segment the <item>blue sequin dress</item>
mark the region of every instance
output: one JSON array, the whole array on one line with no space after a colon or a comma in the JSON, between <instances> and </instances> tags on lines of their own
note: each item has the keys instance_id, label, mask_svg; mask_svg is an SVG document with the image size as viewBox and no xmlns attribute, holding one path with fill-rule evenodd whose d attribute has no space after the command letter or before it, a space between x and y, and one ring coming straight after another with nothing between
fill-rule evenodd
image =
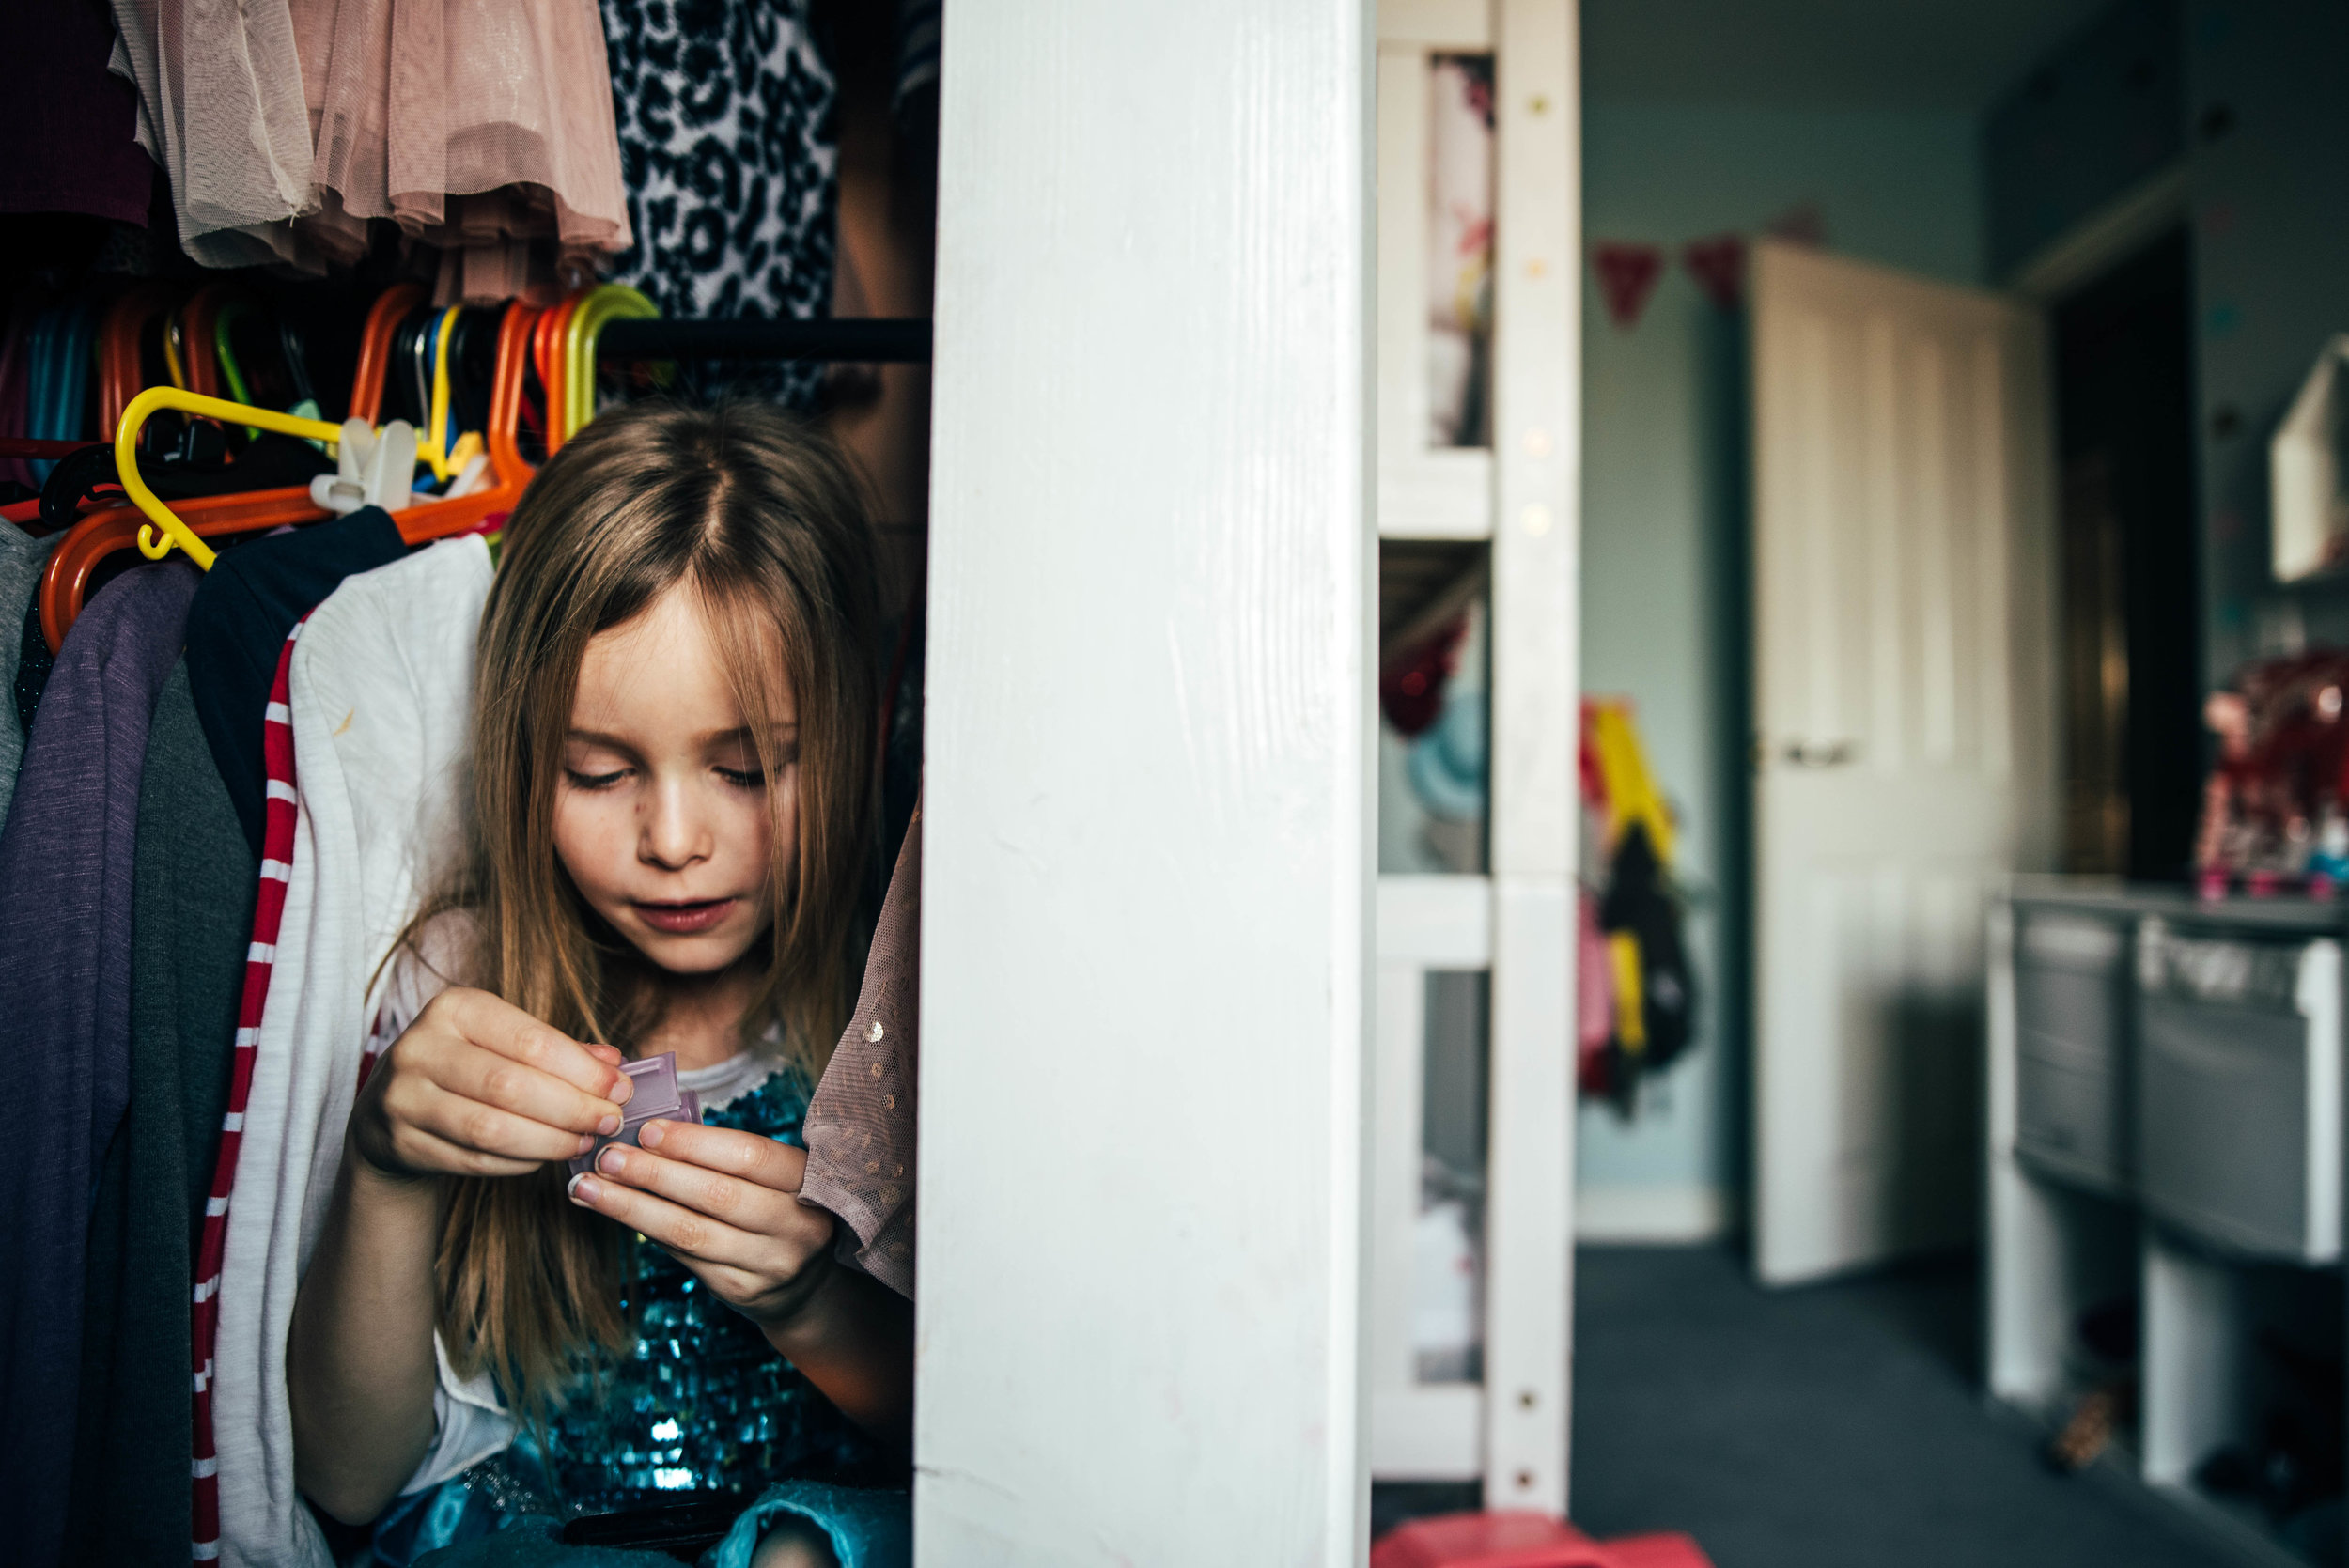
<instances>
[{"instance_id":1,"label":"blue sequin dress","mask_svg":"<svg viewBox=\"0 0 2349 1568\"><path fill-rule=\"evenodd\" d=\"M777 1483L793 1483L817 1504L791 1506L832 1530L843 1562L886 1560L891 1553L854 1550L858 1543L840 1534L852 1521L828 1518L821 1500L835 1488L848 1487L846 1514L903 1513L902 1471L772 1347L754 1324L708 1292L694 1276L663 1250L639 1238L634 1245L629 1306L635 1312L639 1335L632 1354L583 1381L543 1432L525 1432L505 1450L433 1488L402 1498L374 1530L377 1561L390 1568L412 1562L425 1552L489 1536L524 1519L563 1519L732 1494L747 1505ZM755 1088L703 1116L706 1125L756 1132L800 1147L809 1089L801 1072L781 1066Z\"/></svg>"}]
</instances>

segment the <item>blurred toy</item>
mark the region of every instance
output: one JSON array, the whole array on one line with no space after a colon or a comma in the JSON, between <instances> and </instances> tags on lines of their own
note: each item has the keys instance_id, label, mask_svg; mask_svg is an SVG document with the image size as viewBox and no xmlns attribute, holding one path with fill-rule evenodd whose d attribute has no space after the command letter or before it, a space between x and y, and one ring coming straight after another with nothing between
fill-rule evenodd
<instances>
[{"instance_id":1,"label":"blurred toy","mask_svg":"<svg viewBox=\"0 0 2349 1568\"><path fill-rule=\"evenodd\" d=\"M2349 692L2349 652L2321 649L2247 666L2231 690L2213 693L2204 706L2204 724L2217 737L2218 756L2207 780L2193 854L2198 887L2203 896L2216 899L2238 889L2258 897L2295 891L2327 898L2349 873L2349 817L2342 803L2349 791L2349 723L2343 721L2344 692Z\"/></svg>"},{"instance_id":2,"label":"blurred toy","mask_svg":"<svg viewBox=\"0 0 2349 1568\"><path fill-rule=\"evenodd\" d=\"M1483 693L1455 694L1437 722L1414 740L1408 754L1407 771L1414 795L1432 816L1447 821L1473 821L1485 816L1486 787L1486 710Z\"/></svg>"}]
</instances>

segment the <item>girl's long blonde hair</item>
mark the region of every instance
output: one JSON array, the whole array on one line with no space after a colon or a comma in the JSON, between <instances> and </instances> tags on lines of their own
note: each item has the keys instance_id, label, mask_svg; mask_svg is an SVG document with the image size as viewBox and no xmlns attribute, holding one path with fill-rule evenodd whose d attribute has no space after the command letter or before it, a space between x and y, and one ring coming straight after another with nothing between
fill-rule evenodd
<instances>
[{"instance_id":1,"label":"girl's long blonde hair","mask_svg":"<svg viewBox=\"0 0 2349 1568\"><path fill-rule=\"evenodd\" d=\"M478 638L472 754L474 805L467 866L410 927L411 947L427 923L452 909L468 913L478 940L464 978L576 1038L633 1049L658 1017L650 966L591 910L560 864L552 837L555 789L583 654L592 636L629 621L673 587L695 594L708 615L759 753L778 829L770 874L775 917L744 1032L751 1049L778 1023L786 1054L815 1081L851 1005L853 936L871 867L877 800L879 619L876 551L861 484L833 445L771 405L739 400L709 408L642 403L598 418L544 465L512 516ZM437 1269L439 1327L459 1373L491 1370L513 1407L535 1415L552 1408L584 1358L629 1344L619 1228L568 1203L558 1164L523 1178L450 1178L445 1187ZM776 722L789 704L797 722L796 849L781 832L787 759L777 755Z\"/></svg>"}]
</instances>

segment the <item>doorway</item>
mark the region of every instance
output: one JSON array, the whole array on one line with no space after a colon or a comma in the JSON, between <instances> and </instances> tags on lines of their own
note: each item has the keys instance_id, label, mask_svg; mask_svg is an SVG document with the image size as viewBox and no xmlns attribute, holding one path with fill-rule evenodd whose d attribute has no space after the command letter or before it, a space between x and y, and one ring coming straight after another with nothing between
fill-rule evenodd
<instances>
[{"instance_id":1,"label":"doorway","mask_svg":"<svg viewBox=\"0 0 2349 1568\"><path fill-rule=\"evenodd\" d=\"M2188 235L2183 226L2169 231L2056 303L2052 315L2060 473L2061 625L2062 669L2063 867L2068 872L2170 881L2185 880L2199 804L2201 765L2189 328L2191 274Z\"/></svg>"}]
</instances>

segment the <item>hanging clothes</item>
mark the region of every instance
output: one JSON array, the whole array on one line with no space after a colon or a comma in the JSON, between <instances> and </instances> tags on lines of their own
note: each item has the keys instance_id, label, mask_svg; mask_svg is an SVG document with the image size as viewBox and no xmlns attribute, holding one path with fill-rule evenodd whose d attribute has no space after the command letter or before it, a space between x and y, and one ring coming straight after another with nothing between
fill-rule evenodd
<instances>
[{"instance_id":1,"label":"hanging clothes","mask_svg":"<svg viewBox=\"0 0 2349 1568\"><path fill-rule=\"evenodd\" d=\"M109 69L135 83L138 96L137 140L167 179L181 246L190 257L206 266L230 268L277 261L315 263L294 233L290 220L311 208L312 148L303 74L288 0L112 0L117 36Z\"/></svg>"},{"instance_id":2,"label":"hanging clothes","mask_svg":"<svg viewBox=\"0 0 2349 1568\"><path fill-rule=\"evenodd\" d=\"M627 246L630 235L607 70L595 9L578 0L525 0L496 7L362 0L112 0L118 33L109 68L137 85L137 140L166 176L182 249L199 264L227 268L278 261L314 272L357 260L368 248L370 220L387 219L412 239L442 248L440 303L489 302L584 283L599 257Z\"/></svg>"},{"instance_id":3,"label":"hanging clothes","mask_svg":"<svg viewBox=\"0 0 2349 1568\"><path fill-rule=\"evenodd\" d=\"M37 597L28 598L19 628L12 697L20 746L32 731L41 696L56 660L43 632Z\"/></svg>"},{"instance_id":4,"label":"hanging clothes","mask_svg":"<svg viewBox=\"0 0 2349 1568\"><path fill-rule=\"evenodd\" d=\"M39 64L12 78L8 116L0 121L0 213L78 213L144 227L153 194L156 166L137 141L138 98L133 86L107 70L114 45L114 25L103 0L13 0L0 10L0 57Z\"/></svg>"},{"instance_id":5,"label":"hanging clothes","mask_svg":"<svg viewBox=\"0 0 2349 1568\"><path fill-rule=\"evenodd\" d=\"M1611 846L1617 844L1634 822L1644 828L1651 848L1660 864L1668 870L1674 859L1675 832L1670 811L1649 768L1627 701L1585 701L1584 709L1585 735L1602 784L1607 839Z\"/></svg>"},{"instance_id":6,"label":"hanging clothes","mask_svg":"<svg viewBox=\"0 0 2349 1568\"><path fill-rule=\"evenodd\" d=\"M135 829L150 713L175 657L198 571L182 560L134 568L101 590L85 612L48 687L0 845L0 1017L8 1019L8 1079L27 1113L0 1143L0 1234L7 1237L11 1266L0 1272L0 1459L15 1489L10 1541L24 1561L50 1562L61 1554L74 1439L65 1428L77 1411L87 1233L98 1161L122 1119L128 1099Z\"/></svg>"},{"instance_id":7,"label":"hanging clothes","mask_svg":"<svg viewBox=\"0 0 2349 1568\"><path fill-rule=\"evenodd\" d=\"M249 541L220 555L197 592L187 624L187 660L194 702L223 784L255 858L260 856L263 823L262 722L278 660L290 629L350 577L402 558L407 548L388 512L371 506L329 520Z\"/></svg>"},{"instance_id":8,"label":"hanging clothes","mask_svg":"<svg viewBox=\"0 0 2349 1568\"><path fill-rule=\"evenodd\" d=\"M1490 55L1439 54L1432 57L1426 86L1429 207L1424 282L1428 290L1426 349L1428 444L1439 448L1485 446L1490 442L1490 356L1496 154L1493 61Z\"/></svg>"},{"instance_id":9,"label":"hanging clothes","mask_svg":"<svg viewBox=\"0 0 2349 1568\"><path fill-rule=\"evenodd\" d=\"M23 438L29 435L28 386L31 356L30 330L39 311L38 297L29 291L16 298L9 309L4 333L0 333L0 438ZM37 491L40 483L29 459L0 458L0 487L23 486L26 490Z\"/></svg>"},{"instance_id":10,"label":"hanging clothes","mask_svg":"<svg viewBox=\"0 0 2349 1568\"><path fill-rule=\"evenodd\" d=\"M42 570L56 539L34 539L12 525L0 523L0 689L13 692L21 666L22 636L8 629L20 628L33 601ZM0 822L5 822L15 786L28 726L12 716L0 719ZM39 650L43 656L49 652L44 639Z\"/></svg>"},{"instance_id":11,"label":"hanging clothes","mask_svg":"<svg viewBox=\"0 0 2349 1568\"><path fill-rule=\"evenodd\" d=\"M226 1199L209 1405L201 1406L217 1463L218 1546L238 1561L327 1564L326 1544L294 1486L284 1347L298 1284L332 1192L367 1034L368 985L418 899L461 849L460 809L475 632L492 576L488 545L477 536L444 541L346 582L290 636L286 690L295 816L273 936L254 935L273 951L242 1101L228 1110L241 1131L234 1146L225 1137L213 1191Z\"/></svg>"},{"instance_id":12,"label":"hanging clothes","mask_svg":"<svg viewBox=\"0 0 2349 1568\"><path fill-rule=\"evenodd\" d=\"M174 668L155 704L139 789L132 923L129 1110L121 1132L105 1152L90 1229L82 1374L66 1560L94 1564L163 1562L186 1553L192 1392L188 1286L227 1093L229 1061L257 874L196 714L184 661Z\"/></svg>"},{"instance_id":13,"label":"hanging clothes","mask_svg":"<svg viewBox=\"0 0 2349 1568\"><path fill-rule=\"evenodd\" d=\"M601 0L632 244L611 261L609 278L642 290L667 317L778 318L825 316L832 294L838 163L831 127L836 94L833 77L815 44L805 0L723 0L690 10L663 0ZM776 366L756 381L772 396L810 407L824 378L821 365ZM716 369L721 379L739 375L739 365Z\"/></svg>"},{"instance_id":14,"label":"hanging clothes","mask_svg":"<svg viewBox=\"0 0 2349 1568\"><path fill-rule=\"evenodd\" d=\"M1610 1091L1625 1104L1638 1077L1663 1070L1685 1050L1693 1033L1696 989L1683 938L1683 909L1662 863L1650 846L1644 824L1633 823L1619 846L1599 918L1608 938L1612 968L1616 1057Z\"/></svg>"},{"instance_id":15,"label":"hanging clothes","mask_svg":"<svg viewBox=\"0 0 2349 1568\"><path fill-rule=\"evenodd\" d=\"M230 1197L241 1157L246 1110L254 1084L257 1040L285 914L297 825L293 748L288 710L291 658L303 623L298 622L283 645L270 691L264 750L270 784L262 862L271 874L257 880L252 936L241 979L227 1101L221 1120L193 1276L191 1349L192 1553L197 1562L221 1556L220 1485L212 1405L222 1276Z\"/></svg>"},{"instance_id":16,"label":"hanging clothes","mask_svg":"<svg viewBox=\"0 0 2349 1568\"><path fill-rule=\"evenodd\" d=\"M942 29L942 0L898 0L896 21L896 57L891 104L893 116L903 116L910 104L924 93L936 96L941 81Z\"/></svg>"},{"instance_id":17,"label":"hanging clothes","mask_svg":"<svg viewBox=\"0 0 2349 1568\"><path fill-rule=\"evenodd\" d=\"M1578 1026L1578 1080L1587 1092L1603 1093L1606 1086L1606 1054L1615 1035L1615 1001L1610 948L1599 923L1597 897L1585 886L1577 889L1578 916L1576 986Z\"/></svg>"},{"instance_id":18,"label":"hanging clothes","mask_svg":"<svg viewBox=\"0 0 2349 1568\"><path fill-rule=\"evenodd\" d=\"M602 257L630 243L630 216L614 127L614 98L598 12L583 0L521 0L492 8L431 0L296 0L295 23L316 146L317 209L303 224L331 257L350 261L366 250L367 220L389 219L405 234L443 249L438 303L492 303L538 290L551 297L558 272L583 283ZM537 241L548 255L534 268L531 249Z\"/></svg>"},{"instance_id":19,"label":"hanging clothes","mask_svg":"<svg viewBox=\"0 0 2349 1568\"><path fill-rule=\"evenodd\" d=\"M801 1198L835 1215L844 1226L839 1255L910 1299L914 1295L914 1227L915 1112L918 1086L921 817L917 802L868 952L858 1004L808 1105L805 1127L807 1156Z\"/></svg>"},{"instance_id":20,"label":"hanging clothes","mask_svg":"<svg viewBox=\"0 0 2349 1568\"><path fill-rule=\"evenodd\" d=\"M1582 862L1602 872L1594 929L1590 921L1592 889L1583 890L1586 920L1578 941L1578 967L1586 1001L1596 992L1607 999L1604 1017L1586 1004L1581 1021L1578 1076L1582 1094L1609 1099L1626 1119L1637 1111L1639 1083L1676 1061L1693 1038L1698 989L1684 940L1685 901L1670 872L1677 825L1647 763L1628 701L1584 699L1579 782L1585 829Z\"/></svg>"}]
</instances>

